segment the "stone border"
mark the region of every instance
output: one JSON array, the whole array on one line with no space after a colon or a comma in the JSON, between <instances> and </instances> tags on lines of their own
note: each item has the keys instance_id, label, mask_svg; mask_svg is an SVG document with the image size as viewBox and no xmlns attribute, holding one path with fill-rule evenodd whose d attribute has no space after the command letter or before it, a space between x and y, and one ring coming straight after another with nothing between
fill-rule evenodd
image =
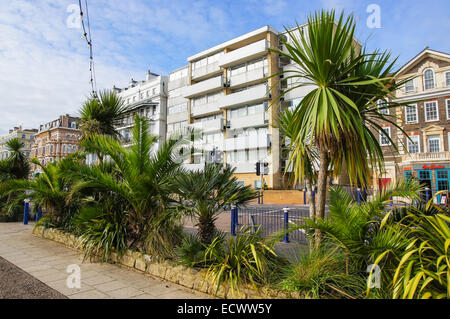
<instances>
[{"instance_id":1,"label":"stone border","mask_svg":"<svg viewBox=\"0 0 450 319\"><path fill-rule=\"evenodd\" d=\"M211 295L214 295L215 289L211 279L205 280L207 269L197 269L183 266L170 261L160 262L153 261L151 256L138 252L127 250L119 259L116 253L112 253L109 262L137 270L145 274L160 278L187 288ZM241 288L240 292L236 292L232 296L231 289L221 286L215 296L219 298L256 299L299 299L300 295L296 292L288 292L276 290L268 287L263 287L257 290L246 287ZM60 243L70 248L82 251L80 239L74 235L54 228L46 228L43 226L35 226L33 230L34 235Z\"/></svg>"}]
</instances>

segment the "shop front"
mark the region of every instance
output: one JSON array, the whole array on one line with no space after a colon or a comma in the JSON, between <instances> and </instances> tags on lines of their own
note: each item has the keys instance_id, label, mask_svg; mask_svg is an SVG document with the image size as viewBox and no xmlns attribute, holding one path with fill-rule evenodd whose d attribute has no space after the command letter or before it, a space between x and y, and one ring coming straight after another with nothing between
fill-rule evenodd
<instances>
[{"instance_id":1,"label":"shop front","mask_svg":"<svg viewBox=\"0 0 450 319\"><path fill-rule=\"evenodd\" d=\"M420 183L426 185L427 188L431 190L431 196L437 192L445 190L449 190L450 176L450 163L446 164L429 164L413 165L408 167L404 167L404 176L407 181L410 177L414 177L418 179Z\"/></svg>"}]
</instances>

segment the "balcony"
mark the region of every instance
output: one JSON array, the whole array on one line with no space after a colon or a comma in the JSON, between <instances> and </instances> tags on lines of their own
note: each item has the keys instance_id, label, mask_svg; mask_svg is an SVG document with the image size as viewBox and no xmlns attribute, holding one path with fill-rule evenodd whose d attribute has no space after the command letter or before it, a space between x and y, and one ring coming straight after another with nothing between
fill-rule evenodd
<instances>
[{"instance_id":1,"label":"balcony","mask_svg":"<svg viewBox=\"0 0 450 319\"><path fill-rule=\"evenodd\" d=\"M243 84L250 83L257 81L263 80L267 75L268 70L263 68L259 68L251 71L236 75L231 77L229 81L230 85L230 87L234 87L239 86Z\"/></svg>"},{"instance_id":2,"label":"balcony","mask_svg":"<svg viewBox=\"0 0 450 319\"><path fill-rule=\"evenodd\" d=\"M423 162L430 161L447 160L447 162L450 158L450 152L425 152L421 153L409 154L403 156L403 162L408 161L408 162L413 161L425 161Z\"/></svg>"},{"instance_id":3,"label":"balcony","mask_svg":"<svg viewBox=\"0 0 450 319\"><path fill-rule=\"evenodd\" d=\"M259 113L252 115L245 116L237 118L233 118L228 121L229 127L231 130L240 129L244 128L251 127L261 126L267 124L268 122L266 119L266 114L264 111L263 113Z\"/></svg>"},{"instance_id":4,"label":"balcony","mask_svg":"<svg viewBox=\"0 0 450 319\"><path fill-rule=\"evenodd\" d=\"M219 67L218 62L214 62L216 63L207 64L205 65L192 70L192 79L196 79L209 75L216 73L221 72L221 68Z\"/></svg>"},{"instance_id":5,"label":"balcony","mask_svg":"<svg viewBox=\"0 0 450 319\"><path fill-rule=\"evenodd\" d=\"M249 136L241 136L241 137L225 139L224 142L224 150L227 151L241 150L246 149L265 148L269 148L271 145L271 135L251 135Z\"/></svg>"},{"instance_id":6,"label":"balcony","mask_svg":"<svg viewBox=\"0 0 450 319\"><path fill-rule=\"evenodd\" d=\"M218 66L223 67L229 67L233 65L236 65L243 62L261 57L268 53L269 43L268 41L264 39L238 49L229 52L223 55L219 60Z\"/></svg>"},{"instance_id":7,"label":"balcony","mask_svg":"<svg viewBox=\"0 0 450 319\"><path fill-rule=\"evenodd\" d=\"M231 166L236 168L235 173L255 173L255 165L256 161L254 162L234 162L230 163ZM259 177L255 175L255 179L258 179Z\"/></svg>"},{"instance_id":8,"label":"balcony","mask_svg":"<svg viewBox=\"0 0 450 319\"><path fill-rule=\"evenodd\" d=\"M210 103L197 106L193 106L191 109L191 116L195 117L202 116L206 116L212 114L217 113L221 111L219 107L217 102L212 102L214 103Z\"/></svg>"},{"instance_id":9,"label":"balcony","mask_svg":"<svg viewBox=\"0 0 450 319\"><path fill-rule=\"evenodd\" d=\"M197 130L204 132L208 132L219 131L223 129L223 120L224 119L220 118L219 119L215 119L211 120L198 122L191 124L188 126L194 129Z\"/></svg>"},{"instance_id":10,"label":"balcony","mask_svg":"<svg viewBox=\"0 0 450 319\"><path fill-rule=\"evenodd\" d=\"M218 76L192 85L185 88L184 97L186 98L190 98L194 96L201 95L214 91L223 87L223 83L222 76Z\"/></svg>"},{"instance_id":11,"label":"balcony","mask_svg":"<svg viewBox=\"0 0 450 319\"><path fill-rule=\"evenodd\" d=\"M269 99L267 85L262 85L255 86L245 90L241 91L227 95L221 97L218 102L218 106L221 108L226 108L253 103L255 103Z\"/></svg>"}]
</instances>

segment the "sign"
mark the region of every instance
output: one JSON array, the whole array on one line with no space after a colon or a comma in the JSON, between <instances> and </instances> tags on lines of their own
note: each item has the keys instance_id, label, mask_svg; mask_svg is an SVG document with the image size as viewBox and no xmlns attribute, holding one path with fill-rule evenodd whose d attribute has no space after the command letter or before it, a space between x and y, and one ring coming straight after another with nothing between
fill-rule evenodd
<instances>
[{"instance_id":1,"label":"sign","mask_svg":"<svg viewBox=\"0 0 450 319\"><path fill-rule=\"evenodd\" d=\"M423 169L443 169L446 167L443 165L436 165L432 164L431 166L423 165Z\"/></svg>"},{"instance_id":2,"label":"sign","mask_svg":"<svg viewBox=\"0 0 450 319\"><path fill-rule=\"evenodd\" d=\"M441 197L440 201L440 205L442 205L446 206L447 205L448 197L447 199L447 194L442 194Z\"/></svg>"}]
</instances>

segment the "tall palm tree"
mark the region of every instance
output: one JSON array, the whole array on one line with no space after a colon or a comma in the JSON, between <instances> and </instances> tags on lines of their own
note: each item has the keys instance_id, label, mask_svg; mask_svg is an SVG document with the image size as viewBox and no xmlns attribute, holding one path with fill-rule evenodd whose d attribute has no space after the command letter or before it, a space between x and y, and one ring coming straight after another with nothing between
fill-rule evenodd
<instances>
[{"instance_id":1,"label":"tall palm tree","mask_svg":"<svg viewBox=\"0 0 450 319\"><path fill-rule=\"evenodd\" d=\"M224 210L224 206L235 204L244 204L248 201L257 197L256 192L249 186L245 186L237 182L237 178L233 176L235 169L227 165L224 169L222 166L210 163L205 166L204 170L191 171L184 174L180 174L174 177L175 187L174 192L180 196L181 206L184 211L189 215L197 219L198 223L198 234L201 241L206 244L210 244L214 237L216 228L214 223L218 214Z\"/></svg>"},{"instance_id":2,"label":"tall palm tree","mask_svg":"<svg viewBox=\"0 0 450 319\"><path fill-rule=\"evenodd\" d=\"M116 128L119 121L129 109L125 105L123 99L117 95L114 91L104 90L105 91L100 91L98 96L91 96L83 105L79 112L81 115L80 129L82 133L82 139L86 140L95 135L107 135L115 138L119 138L119 133ZM89 144L82 144L84 149L89 152L96 153L100 161L103 161L103 155L97 149L88 147Z\"/></svg>"},{"instance_id":3,"label":"tall palm tree","mask_svg":"<svg viewBox=\"0 0 450 319\"><path fill-rule=\"evenodd\" d=\"M293 80L293 86L279 95L276 101L295 88L313 85L313 89L296 106L292 117L293 121L284 125L293 126L291 163L294 167L294 174L301 178L301 169L296 169L296 158L305 156L307 147L316 147L318 162L316 218L324 218L327 187L327 180L331 172L338 175L344 163L348 170L349 179L352 184L360 183L365 186L371 173L371 167L383 167L383 154L377 137L372 130L381 130L380 122L384 121L399 128L394 119L386 116L375 106L378 100L384 98L392 98L394 93L405 81L394 83L395 74L392 70L394 63L389 63L390 55L386 53L365 54L364 50L359 50L354 39L355 23L352 15L345 19L342 13L336 23L334 11L320 11L308 17L308 27L306 32L302 32L299 26L294 30L286 30L291 41L282 41L287 51L271 50L290 59L298 68L294 70L286 70L277 75L284 74L284 80ZM400 106L389 101L384 109ZM316 245L320 242L320 231L317 235ZM296 30L300 31L296 36Z\"/></svg>"},{"instance_id":4,"label":"tall palm tree","mask_svg":"<svg viewBox=\"0 0 450 319\"><path fill-rule=\"evenodd\" d=\"M9 153L9 155L6 161L9 162L9 168L11 176L17 179L26 179L30 172L30 168L29 164L28 159L23 150L25 144L17 138L13 138L6 143L6 148Z\"/></svg>"},{"instance_id":5,"label":"tall palm tree","mask_svg":"<svg viewBox=\"0 0 450 319\"><path fill-rule=\"evenodd\" d=\"M163 250L169 247L176 239L176 233L170 232L169 228L174 226L168 212L175 203L172 194L174 176L179 173L180 164L173 152L179 145L177 140L169 140L164 142L155 153L151 150L159 138L148 134L149 124L146 119L136 116L133 131L133 145L129 148L123 147L119 140L107 135L100 135L92 136L84 142L89 146L98 150L109 158L107 162L89 166L78 163L70 163L65 169L66 173L77 179L71 190L72 195L82 192L92 193L105 198L112 197L116 200L121 199L128 211L127 216L130 229L129 233L131 240L127 246L149 250L154 248L153 244L163 246ZM110 169L105 169L106 164Z\"/></svg>"}]
</instances>

